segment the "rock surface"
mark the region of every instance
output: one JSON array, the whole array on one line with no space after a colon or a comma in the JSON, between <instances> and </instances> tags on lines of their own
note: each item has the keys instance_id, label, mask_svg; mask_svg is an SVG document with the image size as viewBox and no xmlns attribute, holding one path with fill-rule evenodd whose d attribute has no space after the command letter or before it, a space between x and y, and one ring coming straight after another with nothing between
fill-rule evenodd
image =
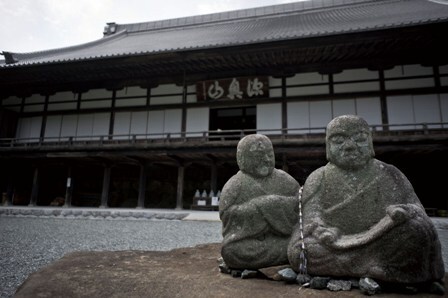
<instances>
[{"instance_id":1,"label":"rock surface","mask_svg":"<svg viewBox=\"0 0 448 298\"><path fill-rule=\"evenodd\" d=\"M333 292L326 290L315 290L301 287L297 285L260 278L248 279L234 278L230 275L219 272L217 260L220 256L221 243L217 243L188 248L176 249L168 252L154 251L89 252L79 252L68 254L61 259L33 274L22 284L14 297L151 297L298 297L360 297L364 296L358 289L345 292ZM406 295L392 294L381 294L377 297L407 297ZM441 297L422 293L411 297ZM448 277L445 275L445 283L448 284Z\"/></svg>"}]
</instances>

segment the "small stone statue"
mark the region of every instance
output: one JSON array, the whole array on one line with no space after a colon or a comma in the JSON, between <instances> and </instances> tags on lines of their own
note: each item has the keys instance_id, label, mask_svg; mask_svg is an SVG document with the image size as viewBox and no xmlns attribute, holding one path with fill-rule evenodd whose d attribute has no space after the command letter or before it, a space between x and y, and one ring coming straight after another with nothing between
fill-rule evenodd
<instances>
[{"instance_id":1,"label":"small stone statue","mask_svg":"<svg viewBox=\"0 0 448 298\"><path fill-rule=\"evenodd\" d=\"M441 254L441 247L436 230L405 175L395 167L375 159L371 134L367 122L358 116L344 115L334 119L328 124L326 133L326 151L328 163L315 171L309 176L304 185L302 200L303 220L303 239L305 246L308 274L319 276L370 278L379 282L411 284L438 283L444 276L444 266ZM297 227L292 235L287 254L292 268L298 268L302 237Z\"/></svg>"},{"instance_id":2,"label":"small stone statue","mask_svg":"<svg viewBox=\"0 0 448 298\"><path fill-rule=\"evenodd\" d=\"M300 185L288 174L281 170L275 169L275 159L273 147L269 138L260 134L252 134L241 139L237 147L237 161L240 171L228 180L222 191L219 208L220 216L223 225L222 229L223 239L221 255L226 265L231 268L240 269L257 269L284 264L288 264L287 251L289 240L298 216L297 209L297 195Z\"/></svg>"}]
</instances>

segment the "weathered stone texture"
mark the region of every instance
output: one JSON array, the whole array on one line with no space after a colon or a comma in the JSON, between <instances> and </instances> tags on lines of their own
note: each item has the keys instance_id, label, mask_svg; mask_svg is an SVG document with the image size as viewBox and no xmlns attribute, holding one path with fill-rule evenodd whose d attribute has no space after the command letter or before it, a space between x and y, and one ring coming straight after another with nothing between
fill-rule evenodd
<instances>
[{"instance_id":1,"label":"weathered stone texture","mask_svg":"<svg viewBox=\"0 0 448 298\"><path fill-rule=\"evenodd\" d=\"M402 172L395 167L375 159L370 131L366 122L357 116L340 116L331 121L327 128L327 154L328 164L314 171L305 182L303 194L303 212L304 232L308 261L308 273L319 276L368 277L380 281L400 283L418 283L442 279L444 275L444 266L441 253L441 247L435 227L422 206L411 184ZM301 243L300 231L296 228L289 247L288 255L293 268L298 268L297 259Z\"/></svg>"},{"instance_id":2,"label":"weathered stone texture","mask_svg":"<svg viewBox=\"0 0 448 298\"><path fill-rule=\"evenodd\" d=\"M237 160L240 170L237 174L230 178L223 188L220 203L220 215L223 225L223 239L222 256L227 265L232 268L249 269L256 269L284 264L288 264L287 247L292 231L298 217L297 210L297 194L300 186L291 176L283 171L274 168L275 162L274 152L271 141L266 136L257 134L245 136L239 143L237 150Z\"/></svg>"}]
</instances>

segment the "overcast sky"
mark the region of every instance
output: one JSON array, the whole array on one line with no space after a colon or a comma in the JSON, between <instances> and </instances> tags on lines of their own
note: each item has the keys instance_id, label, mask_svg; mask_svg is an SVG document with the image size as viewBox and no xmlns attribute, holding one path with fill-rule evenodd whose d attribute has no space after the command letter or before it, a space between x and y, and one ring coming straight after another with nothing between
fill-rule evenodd
<instances>
[{"instance_id":1,"label":"overcast sky","mask_svg":"<svg viewBox=\"0 0 448 298\"><path fill-rule=\"evenodd\" d=\"M298 0L151 0L0 0L0 51L21 52L32 52L81 44L102 38L103 27L109 22L114 22L122 24L160 20L241 9L293 2Z\"/></svg>"}]
</instances>

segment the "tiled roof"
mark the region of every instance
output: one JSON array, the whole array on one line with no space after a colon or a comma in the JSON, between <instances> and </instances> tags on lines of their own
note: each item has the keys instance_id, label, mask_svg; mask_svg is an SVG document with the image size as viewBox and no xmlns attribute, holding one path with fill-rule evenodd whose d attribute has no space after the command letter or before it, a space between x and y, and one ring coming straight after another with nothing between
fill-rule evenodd
<instances>
[{"instance_id":1,"label":"tiled roof","mask_svg":"<svg viewBox=\"0 0 448 298\"><path fill-rule=\"evenodd\" d=\"M343 34L409 26L448 21L448 6L444 0L313 0L309 1L204 15L153 22L130 24L121 24L109 23L103 38L93 42L65 48L29 53L4 53L5 61L14 63L6 64L0 60L0 68L95 59L103 59L111 57L130 56L234 46Z\"/></svg>"}]
</instances>

